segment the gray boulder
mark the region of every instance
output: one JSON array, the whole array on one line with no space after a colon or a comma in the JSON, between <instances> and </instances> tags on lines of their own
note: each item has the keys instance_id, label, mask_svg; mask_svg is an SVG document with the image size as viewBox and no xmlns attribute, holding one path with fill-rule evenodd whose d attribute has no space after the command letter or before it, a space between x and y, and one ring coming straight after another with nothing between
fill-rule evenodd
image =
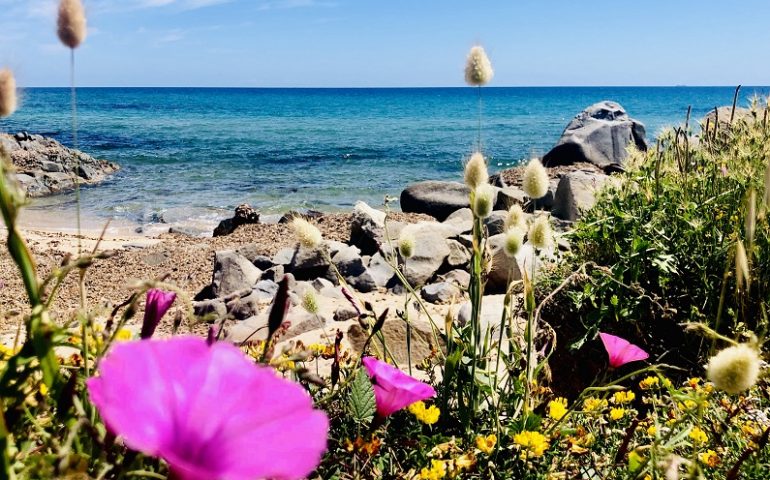
<instances>
[{"instance_id":1,"label":"gray boulder","mask_svg":"<svg viewBox=\"0 0 770 480\"><path fill-rule=\"evenodd\" d=\"M332 256L332 261L343 277L355 277L360 275L365 272L366 268L361 257L359 248L353 246L349 246L342 244Z\"/></svg>"},{"instance_id":2,"label":"gray boulder","mask_svg":"<svg viewBox=\"0 0 770 480\"><path fill-rule=\"evenodd\" d=\"M392 267L387 262L380 252L378 252L371 257L368 267L368 271L375 283L377 287L382 287L387 288L392 286L397 279L396 274Z\"/></svg>"},{"instance_id":3,"label":"gray boulder","mask_svg":"<svg viewBox=\"0 0 770 480\"><path fill-rule=\"evenodd\" d=\"M384 232L386 213L375 209L363 202L357 202L353 210L351 222L350 244L359 248L362 253L369 255L374 254L378 249L384 238Z\"/></svg>"},{"instance_id":4,"label":"gray boulder","mask_svg":"<svg viewBox=\"0 0 770 480\"><path fill-rule=\"evenodd\" d=\"M647 149L645 128L643 124L629 117L621 105L615 102L603 101L589 107L579 114L569 123L555 147L543 157L543 164L547 166L568 165L579 162L588 162L604 169L622 169L623 163L627 155L627 148L632 145L643 151Z\"/></svg>"},{"instance_id":5,"label":"gray boulder","mask_svg":"<svg viewBox=\"0 0 770 480\"><path fill-rule=\"evenodd\" d=\"M466 268L470 262L471 256L469 249L459 242L455 240L450 239L446 241L449 248L450 252L446 260L446 265L449 269Z\"/></svg>"},{"instance_id":6,"label":"gray boulder","mask_svg":"<svg viewBox=\"0 0 770 480\"><path fill-rule=\"evenodd\" d=\"M517 281L522 279L525 269L531 277L533 263L538 271L554 257L553 248L539 252L538 256L530 243L524 243L515 257L508 257L503 248L505 235L501 234L489 238L490 251L492 256L491 267L487 277L487 290L491 293L504 292L511 281Z\"/></svg>"},{"instance_id":7,"label":"gray boulder","mask_svg":"<svg viewBox=\"0 0 770 480\"><path fill-rule=\"evenodd\" d=\"M194 314L199 317L209 317L209 320L214 320L222 318L227 314L227 307L223 299L216 298L215 299L205 300L197 302L193 302L193 306Z\"/></svg>"},{"instance_id":8,"label":"gray boulder","mask_svg":"<svg viewBox=\"0 0 770 480\"><path fill-rule=\"evenodd\" d=\"M318 248L312 249L301 247L296 250L290 265L285 269L291 273L299 280L312 280L319 277L329 278L330 263L328 262L329 248L326 244L322 244Z\"/></svg>"},{"instance_id":9,"label":"gray boulder","mask_svg":"<svg viewBox=\"0 0 770 480\"><path fill-rule=\"evenodd\" d=\"M400 200L401 209L405 212L428 214L441 221L445 220L448 216L457 210L471 207L469 198L470 192L467 186L458 182L432 181L425 181L410 185L401 193Z\"/></svg>"},{"instance_id":10,"label":"gray boulder","mask_svg":"<svg viewBox=\"0 0 770 480\"><path fill-rule=\"evenodd\" d=\"M333 320L338 322L342 322L354 319L358 317L358 313L352 306L348 305L342 305L336 309L333 316Z\"/></svg>"},{"instance_id":11,"label":"gray boulder","mask_svg":"<svg viewBox=\"0 0 770 480\"><path fill-rule=\"evenodd\" d=\"M482 332L483 333L490 329L492 334L493 341L498 338L500 330L499 329L503 318L505 294L498 294L496 295L485 295L482 300L482 306L480 314L480 321ZM464 325L470 322L472 313L470 302L466 302L459 308L457 319L459 325ZM515 337L523 332L524 324L524 320L517 317L513 323ZM514 298L512 306L515 306L516 299Z\"/></svg>"},{"instance_id":12,"label":"gray boulder","mask_svg":"<svg viewBox=\"0 0 770 480\"><path fill-rule=\"evenodd\" d=\"M259 313L259 295L253 291L246 296L236 298L227 303L226 308L228 313L237 320L243 320L256 315Z\"/></svg>"},{"instance_id":13,"label":"gray boulder","mask_svg":"<svg viewBox=\"0 0 770 480\"><path fill-rule=\"evenodd\" d=\"M552 211L554 216L564 220L575 221L581 216L581 212L589 209L595 205L596 200L595 196L598 190L604 186L610 177L600 173L581 171L574 171L566 174L561 177L555 198L555 204Z\"/></svg>"},{"instance_id":14,"label":"gray boulder","mask_svg":"<svg viewBox=\"0 0 770 480\"><path fill-rule=\"evenodd\" d=\"M439 276L439 280L444 282L448 282L453 284L464 290L469 287L470 279L470 273L466 270L457 269L449 272L445 274Z\"/></svg>"},{"instance_id":15,"label":"gray boulder","mask_svg":"<svg viewBox=\"0 0 770 480\"><path fill-rule=\"evenodd\" d=\"M254 288L254 291L260 300L264 300L268 299L272 300L278 290L278 285L275 281L269 280L262 280L257 283Z\"/></svg>"},{"instance_id":16,"label":"gray boulder","mask_svg":"<svg viewBox=\"0 0 770 480\"><path fill-rule=\"evenodd\" d=\"M499 234L505 231L504 223L508 215L508 211L499 210L491 212L490 216L484 219L484 224L490 236Z\"/></svg>"},{"instance_id":17,"label":"gray boulder","mask_svg":"<svg viewBox=\"0 0 770 480\"><path fill-rule=\"evenodd\" d=\"M434 349L444 349L443 340L435 335L429 322L419 318L419 315L413 312L410 316L411 322L411 336L409 344L407 344L406 335L407 328L404 321L400 319L389 319L385 321L381 332L385 339L389 352L397 363L403 368L408 361L410 349L412 362L415 366L431 355ZM347 338L354 351L360 353L370 333L361 327L358 323L353 323L347 331Z\"/></svg>"},{"instance_id":18,"label":"gray boulder","mask_svg":"<svg viewBox=\"0 0 770 480\"><path fill-rule=\"evenodd\" d=\"M415 247L413 256L406 261L405 276L410 285L415 288L427 284L441 267L451 251L446 241L448 234L447 228L443 224L426 222L410 226L415 239Z\"/></svg>"},{"instance_id":19,"label":"gray boulder","mask_svg":"<svg viewBox=\"0 0 770 480\"><path fill-rule=\"evenodd\" d=\"M455 300L461 296L461 291L454 283L448 282L440 282L425 286L421 291L422 298L431 303L436 304L447 304Z\"/></svg>"},{"instance_id":20,"label":"gray boulder","mask_svg":"<svg viewBox=\"0 0 770 480\"><path fill-rule=\"evenodd\" d=\"M520 187L514 186L508 186L500 189L495 206L495 210L507 210L515 204L523 205L529 200L525 192Z\"/></svg>"},{"instance_id":21,"label":"gray boulder","mask_svg":"<svg viewBox=\"0 0 770 480\"><path fill-rule=\"evenodd\" d=\"M214 270L211 288L213 295L217 297L222 297L241 290L250 289L257 283L261 276L262 272L247 259L231 250L215 252Z\"/></svg>"},{"instance_id":22,"label":"gray boulder","mask_svg":"<svg viewBox=\"0 0 770 480\"><path fill-rule=\"evenodd\" d=\"M473 224L473 214L471 208L463 208L458 210L457 210L448 216L443 222L445 225L449 225L457 230L459 234L468 233L472 232Z\"/></svg>"}]
</instances>

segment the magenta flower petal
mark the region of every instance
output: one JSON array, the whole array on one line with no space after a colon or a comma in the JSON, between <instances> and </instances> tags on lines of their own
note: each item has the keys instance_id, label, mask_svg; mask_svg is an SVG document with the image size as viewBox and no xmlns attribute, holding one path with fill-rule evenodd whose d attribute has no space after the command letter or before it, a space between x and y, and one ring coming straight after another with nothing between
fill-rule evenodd
<instances>
[{"instance_id":1,"label":"magenta flower petal","mask_svg":"<svg viewBox=\"0 0 770 480\"><path fill-rule=\"evenodd\" d=\"M168 292L158 289L150 289L147 293L146 299L145 312L140 337L143 339L151 338L161 320L176 299L176 294L173 292Z\"/></svg>"},{"instance_id":2,"label":"magenta flower petal","mask_svg":"<svg viewBox=\"0 0 770 480\"><path fill-rule=\"evenodd\" d=\"M92 400L109 429L122 437L130 448L164 459L176 477L183 480L252 480L256 478L293 479L306 477L318 464L325 449L329 423L325 414L313 408L311 398L298 384L279 378L271 368L256 365L234 346L225 342L217 342L209 346L204 338L184 336L163 340L148 340L116 344L99 365L99 376L87 380L87 386Z\"/></svg>"},{"instance_id":3,"label":"magenta flower petal","mask_svg":"<svg viewBox=\"0 0 770 480\"><path fill-rule=\"evenodd\" d=\"M418 401L433 397L437 394L433 387L408 375L391 365L372 357L366 357L361 360L372 382L376 399L377 413L383 418Z\"/></svg>"},{"instance_id":4,"label":"magenta flower petal","mask_svg":"<svg viewBox=\"0 0 770 480\"><path fill-rule=\"evenodd\" d=\"M618 368L623 365L631 362L644 360L649 358L649 354L639 347L622 338L613 335L599 332L599 334L609 357L609 363L612 368Z\"/></svg>"}]
</instances>

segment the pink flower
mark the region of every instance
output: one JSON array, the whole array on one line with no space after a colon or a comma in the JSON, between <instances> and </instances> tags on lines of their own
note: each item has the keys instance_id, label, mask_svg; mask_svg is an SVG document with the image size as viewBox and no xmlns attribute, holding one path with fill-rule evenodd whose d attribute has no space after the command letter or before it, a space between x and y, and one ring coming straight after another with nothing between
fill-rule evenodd
<instances>
[{"instance_id":1,"label":"pink flower","mask_svg":"<svg viewBox=\"0 0 770 480\"><path fill-rule=\"evenodd\" d=\"M154 334L155 330L163 317L176 299L176 294L173 292L168 292L158 289L151 289L147 292L144 318L140 335L141 339L148 339Z\"/></svg>"},{"instance_id":2,"label":"pink flower","mask_svg":"<svg viewBox=\"0 0 770 480\"><path fill-rule=\"evenodd\" d=\"M376 399L377 414L383 418L418 401L433 397L436 393L433 387L402 372L395 367L373 357L366 357L361 360L372 382Z\"/></svg>"},{"instance_id":3,"label":"pink flower","mask_svg":"<svg viewBox=\"0 0 770 480\"><path fill-rule=\"evenodd\" d=\"M624 339L613 335L599 332L599 334L609 357L609 363L612 368L618 368L627 363L644 360L648 358L649 354L637 346L632 344Z\"/></svg>"},{"instance_id":4,"label":"pink flower","mask_svg":"<svg viewBox=\"0 0 770 480\"><path fill-rule=\"evenodd\" d=\"M234 346L223 341L209 346L205 339L191 336L179 336L163 340L147 340L116 344L99 365L99 376L90 378L87 383L91 399L110 431L122 437L128 447L166 460L172 477L182 480L253 480L257 478L291 479L304 478L317 466L326 447L329 423L325 413L313 409L311 398L298 384L279 378L271 368L256 365Z\"/></svg>"}]
</instances>

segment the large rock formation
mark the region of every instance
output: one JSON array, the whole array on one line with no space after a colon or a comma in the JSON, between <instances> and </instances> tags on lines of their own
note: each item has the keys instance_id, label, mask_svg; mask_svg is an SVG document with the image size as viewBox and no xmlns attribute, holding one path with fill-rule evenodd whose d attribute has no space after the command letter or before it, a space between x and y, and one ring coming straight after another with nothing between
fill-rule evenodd
<instances>
[{"instance_id":1,"label":"large rock formation","mask_svg":"<svg viewBox=\"0 0 770 480\"><path fill-rule=\"evenodd\" d=\"M603 101L587 108L579 114L569 123L555 147L543 157L543 164L547 166L567 165L582 162L587 162L609 171L622 169L624 160L627 156L627 148L632 145L641 150L646 150L645 128L643 124L629 117L621 105L610 101Z\"/></svg>"},{"instance_id":2,"label":"large rock formation","mask_svg":"<svg viewBox=\"0 0 770 480\"><path fill-rule=\"evenodd\" d=\"M40 197L65 192L74 189L77 181L81 185L99 183L118 170L119 166L114 163L97 159L78 150L67 148L55 140L39 135L32 135L24 132L13 134L0 134L0 144L9 155L16 170L15 178L29 197Z\"/></svg>"}]
</instances>

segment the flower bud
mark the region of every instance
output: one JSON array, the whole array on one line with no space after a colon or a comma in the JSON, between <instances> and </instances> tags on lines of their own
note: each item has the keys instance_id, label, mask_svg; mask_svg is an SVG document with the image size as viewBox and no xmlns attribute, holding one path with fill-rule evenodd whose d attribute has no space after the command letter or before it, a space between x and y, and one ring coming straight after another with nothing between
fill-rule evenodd
<instances>
[{"instance_id":1,"label":"flower bud","mask_svg":"<svg viewBox=\"0 0 770 480\"><path fill-rule=\"evenodd\" d=\"M416 241L414 236L412 233L405 229L399 237L398 242L398 247L400 255L405 259L411 258L414 254L414 252L416 245Z\"/></svg>"},{"instance_id":2,"label":"flower bud","mask_svg":"<svg viewBox=\"0 0 770 480\"><path fill-rule=\"evenodd\" d=\"M488 83L492 79L494 74L491 63L482 46L474 46L468 55L465 70L465 79L466 83L472 86L482 86Z\"/></svg>"},{"instance_id":3,"label":"flower bud","mask_svg":"<svg viewBox=\"0 0 770 480\"><path fill-rule=\"evenodd\" d=\"M534 222L529 231L529 241L536 249L544 249L551 246L553 239L553 235L549 221L546 216L540 216Z\"/></svg>"},{"instance_id":4,"label":"flower bud","mask_svg":"<svg viewBox=\"0 0 770 480\"><path fill-rule=\"evenodd\" d=\"M479 218L483 219L489 217L494 207L495 193L494 187L488 184L483 184L475 190L473 210L474 214Z\"/></svg>"},{"instance_id":5,"label":"flower bud","mask_svg":"<svg viewBox=\"0 0 770 480\"><path fill-rule=\"evenodd\" d=\"M542 164L539 159L532 159L527 166L524 173L522 186L524 191L532 200L536 200L545 196L548 192L549 182L548 174L545 168Z\"/></svg>"},{"instance_id":6,"label":"flower bud","mask_svg":"<svg viewBox=\"0 0 770 480\"><path fill-rule=\"evenodd\" d=\"M168 292L158 289L151 289L147 291L146 299L145 312L140 335L141 340L151 338L160 322L162 318L167 312L177 297L175 292Z\"/></svg>"},{"instance_id":7,"label":"flower bud","mask_svg":"<svg viewBox=\"0 0 770 480\"><path fill-rule=\"evenodd\" d=\"M488 183L489 174L485 160L483 156L480 152L475 152L471 157L465 166L464 177L465 183L470 189L474 190L480 186L480 185Z\"/></svg>"},{"instance_id":8,"label":"flower bud","mask_svg":"<svg viewBox=\"0 0 770 480\"><path fill-rule=\"evenodd\" d=\"M505 231L504 246L504 250L505 254L509 257L515 257L518 253L523 243L524 233L517 228L512 228Z\"/></svg>"},{"instance_id":9,"label":"flower bud","mask_svg":"<svg viewBox=\"0 0 770 480\"><path fill-rule=\"evenodd\" d=\"M525 214L522 208L519 204L515 204L509 209L508 214L505 220L504 225L505 229L508 230L514 228L516 228L522 231L526 231L526 219Z\"/></svg>"},{"instance_id":10,"label":"flower bud","mask_svg":"<svg viewBox=\"0 0 770 480\"><path fill-rule=\"evenodd\" d=\"M318 314L319 308L318 302L317 298L313 289L307 289L304 293L302 297L302 307L309 313L314 315Z\"/></svg>"},{"instance_id":11,"label":"flower bud","mask_svg":"<svg viewBox=\"0 0 770 480\"><path fill-rule=\"evenodd\" d=\"M61 0L58 11L57 29L57 33L60 40L64 45L72 49L76 48L85 40L87 33L87 23L84 8L81 0Z\"/></svg>"}]
</instances>

